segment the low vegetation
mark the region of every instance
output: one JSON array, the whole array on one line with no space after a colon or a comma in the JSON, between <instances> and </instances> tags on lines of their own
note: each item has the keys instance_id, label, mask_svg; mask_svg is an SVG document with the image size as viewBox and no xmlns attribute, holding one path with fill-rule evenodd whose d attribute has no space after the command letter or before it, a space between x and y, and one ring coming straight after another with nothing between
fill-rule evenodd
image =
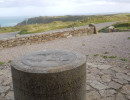
<instances>
[{"instance_id":1,"label":"low vegetation","mask_svg":"<svg viewBox=\"0 0 130 100\"><path fill-rule=\"evenodd\" d=\"M130 14L116 14L112 15L103 15L87 16L62 16L52 17L51 20L53 21L46 20L50 23L40 23L41 17L39 17L39 21L38 18L33 18L35 19L38 19L36 20L34 20L34 23L33 20L32 18L32 23L30 22L31 23L26 25L18 24L17 26L11 27L4 27L0 28L0 33L12 32L19 31L21 32L18 34L24 35L22 34L26 34L35 33L48 31L58 29L68 28L81 26L88 25L90 23L102 23L106 22L117 21L130 20ZM59 20L54 20L56 19L61 19Z\"/></svg>"},{"instance_id":2,"label":"low vegetation","mask_svg":"<svg viewBox=\"0 0 130 100\"><path fill-rule=\"evenodd\" d=\"M119 59L122 61L127 61L127 59L123 58Z\"/></svg>"},{"instance_id":3,"label":"low vegetation","mask_svg":"<svg viewBox=\"0 0 130 100\"><path fill-rule=\"evenodd\" d=\"M105 59L109 57L102 55L100 56Z\"/></svg>"},{"instance_id":4,"label":"low vegetation","mask_svg":"<svg viewBox=\"0 0 130 100\"><path fill-rule=\"evenodd\" d=\"M104 52L104 54L109 54L109 52Z\"/></svg>"},{"instance_id":5,"label":"low vegetation","mask_svg":"<svg viewBox=\"0 0 130 100\"><path fill-rule=\"evenodd\" d=\"M108 58L116 58L118 56L111 56Z\"/></svg>"},{"instance_id":6,"label":"low vegetation","mask_svg":"<svg viewBox=\"0 0 130 100\"><path fill-rule=\"evenodd\" d=\"M121 31L125 31L130 30L130 22L122 22L115 24L114 27L119 30Z\"/></svg>"},{"instance_id":7,"label":"low vegetation","mask_svg":"<svg viewBox=\"0 0 130 100\"><path fill-rule=\"evenodd\" d=\"M114 26L115 29L114 30L118 32L129 31L130 31L130 22L128 21L123 21L125 22L121 22L111 25ZM101 32L105 32L105 30L110 26L106 26L108 27L103 28L100 30L98 31Z\"/></svg>"},{"instance_id":8,"label":"low vegetation","mask_svg":"<svg viewBox=\"0 0 130 100\"><path fill-rule=\"evenodd\" d=\"M5 62L0 62L0 66L1 65L5 64Z\"/></svg>"},{"instance_id":9,"label":"low vegetation","mask_svg":"<svg viewBox=\"0 0 130 100\"><path fill-rule=\"evenodd\" d=\"M121 86L120 88L115 90L119 93L120 93L122 89L122 87Z\"/></svg>"},{"instance_id":10,"label":"low vegetation","mask_svg":"<svg viewBox=\"0 0 130 100\"><path fill-rule=\"evenodd\" d=\"M9 60L8 63L11 63L12 61L13 60Z\"/></svg>"},{"instance_id":11,"label":"low vegetation","mask_svg":"<svg viewBox=\"0 0 130 100\"><path fill-rule=\"evenodd\" d=\"M85 44L82 44L82 46L85 46Z\"/></svg>"},{"instance_id":12,"label":"low vegetation","mask_svg":"<svg viewBox=\"0 0 130 100\"><path fill-rule=\"evenodd\" d=\"M89 55L86 55L87 58Z\"/></svg>"},{"instance_id":13,"label":"low vegetation","mask_svg":"<svg viewBox=\"0 0 130 100\"><path fill-rule=\"evenodd\" d=\"M99 56L99 54L95 54L94 56L97 57L95 56Z\"/></svg>"}]
</instances>

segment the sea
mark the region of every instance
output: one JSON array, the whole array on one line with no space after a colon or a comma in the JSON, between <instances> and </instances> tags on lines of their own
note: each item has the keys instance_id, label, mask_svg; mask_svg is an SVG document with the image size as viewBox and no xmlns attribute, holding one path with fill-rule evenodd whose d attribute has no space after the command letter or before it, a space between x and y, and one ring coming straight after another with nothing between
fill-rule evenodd
<instances>
[{"instance_id":1,"label":"sea","mask_svg":"<svg viewBox=\"0 0 130 100\"><path fill-rule=\"evenodd\" d=\"M27 16L23 16L17 17L19 16L15 16L11 17L0 17L0 26L3 27L15 26L16 25L20 22L24 21L26 18L30 18Z\"/></svg>"}]
</instances>

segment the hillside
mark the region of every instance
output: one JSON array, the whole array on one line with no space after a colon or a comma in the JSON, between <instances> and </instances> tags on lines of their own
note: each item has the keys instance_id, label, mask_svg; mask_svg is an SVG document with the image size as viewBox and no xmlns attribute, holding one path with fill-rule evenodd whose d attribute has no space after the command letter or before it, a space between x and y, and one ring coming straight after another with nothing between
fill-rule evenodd
<instances>
[{"instance_id":1,"label":"hillside","mask_svg":"<svg viewBox=\"0 0 130 100\"><path fill-rule=\"evenodd\" d=\"M89 16L73 16L67 15L69 16L43 16L31 18L25 20L17 24L17 26L24 25L33 24L37 24L35 23L40 24L46 24L56 21L63 21L61 22L74 21L81 20Z\"/></svg>"},{"instance_id":2,"label":"hillside","mask_svg":"<svg viewBox=\"0 0 130 100\"><path fill-rule=\"evenodd\" d=\"M130 21L130 14L116 14L112 15L103 15L87 16L78 16L76 19L76 16L58 16L54 18L54 19L52 18L54 17L49 17L53 19L54 21L50 20L51 21L53 22L49 23L45 24L40 23L40 24L36 22L37 23L26 25L20 25L20 24L16 26L12 27L4 27L0 28L0 33L12 32L19 31L21 32L18 34L27 34L41 32L52 30L66 28L76 27L81 26L88 25L90 23L96 23L94 24L99 23L109 22L116 21ZM54 20L56 18L62 19L62 21L56 21ZM83 20L78 20L81 18ZM71 20L76 20L74 21L69 21ZM46 22L48 21L49 22L49 21L48 19ZM38 16L37 19L39 18Z\"/></svg>"},{"instance_id":3,"label":"hillside","mask_svg":"<svg viewBox=\"0 0 130 100\"><path fill-rule=\"evenodd\" d=\"M93 19L98 18L98 19L101 18L103 19L103 21L112 19L116 20L121 18L118 17L122 17L125 16L130 17L130 14L111 14L107 15L99 15L95 16L97 15L85 16L86 15L80 16L69 16L71 15L65 16L43 16L37 17L29 18L17 24L16 26L26 25L33 24L46 24L56 21L60 21L65 22L72 21L73 22L83 20L84 22L84 18L86 20L93 20ZM94 18L92 19L90 19L90 18ZM110 18L111 17L113 18ZM115 18L116 17L118 18Z\"/></svg>"}]
</instances>

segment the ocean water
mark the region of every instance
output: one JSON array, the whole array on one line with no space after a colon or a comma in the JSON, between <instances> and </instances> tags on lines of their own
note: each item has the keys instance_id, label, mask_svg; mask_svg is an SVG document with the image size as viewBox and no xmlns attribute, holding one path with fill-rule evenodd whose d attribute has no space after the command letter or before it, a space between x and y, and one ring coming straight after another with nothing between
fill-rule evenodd
<instances>
[{"instance_id":1,"label":"ocean water","mask_svg":"<svg viewBox=\"0 0 130 100\"><path fill-rule=\"evenodd\" d=\"M26 20L24 19L28 17L0 17L0 26L3 27L14 26L18 24L18 23L24 21L22 20Z\"/></svg>"}]
</instances>

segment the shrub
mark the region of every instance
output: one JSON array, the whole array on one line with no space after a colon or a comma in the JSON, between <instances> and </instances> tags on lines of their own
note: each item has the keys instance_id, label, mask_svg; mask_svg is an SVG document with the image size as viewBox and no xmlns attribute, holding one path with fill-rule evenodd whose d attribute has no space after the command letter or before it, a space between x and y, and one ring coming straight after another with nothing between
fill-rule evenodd
<instances>
[{"instance_id":1,"label":"shrub","mask_svg":"<svg viewBox=\"0 0 130 100\"><path fill-rule=\"evenodd\" d=\"M18 33L18 34L22 35L26 34L30 34L29 33L27 30L23 30Z\"/></svg>"}]
</instances>

